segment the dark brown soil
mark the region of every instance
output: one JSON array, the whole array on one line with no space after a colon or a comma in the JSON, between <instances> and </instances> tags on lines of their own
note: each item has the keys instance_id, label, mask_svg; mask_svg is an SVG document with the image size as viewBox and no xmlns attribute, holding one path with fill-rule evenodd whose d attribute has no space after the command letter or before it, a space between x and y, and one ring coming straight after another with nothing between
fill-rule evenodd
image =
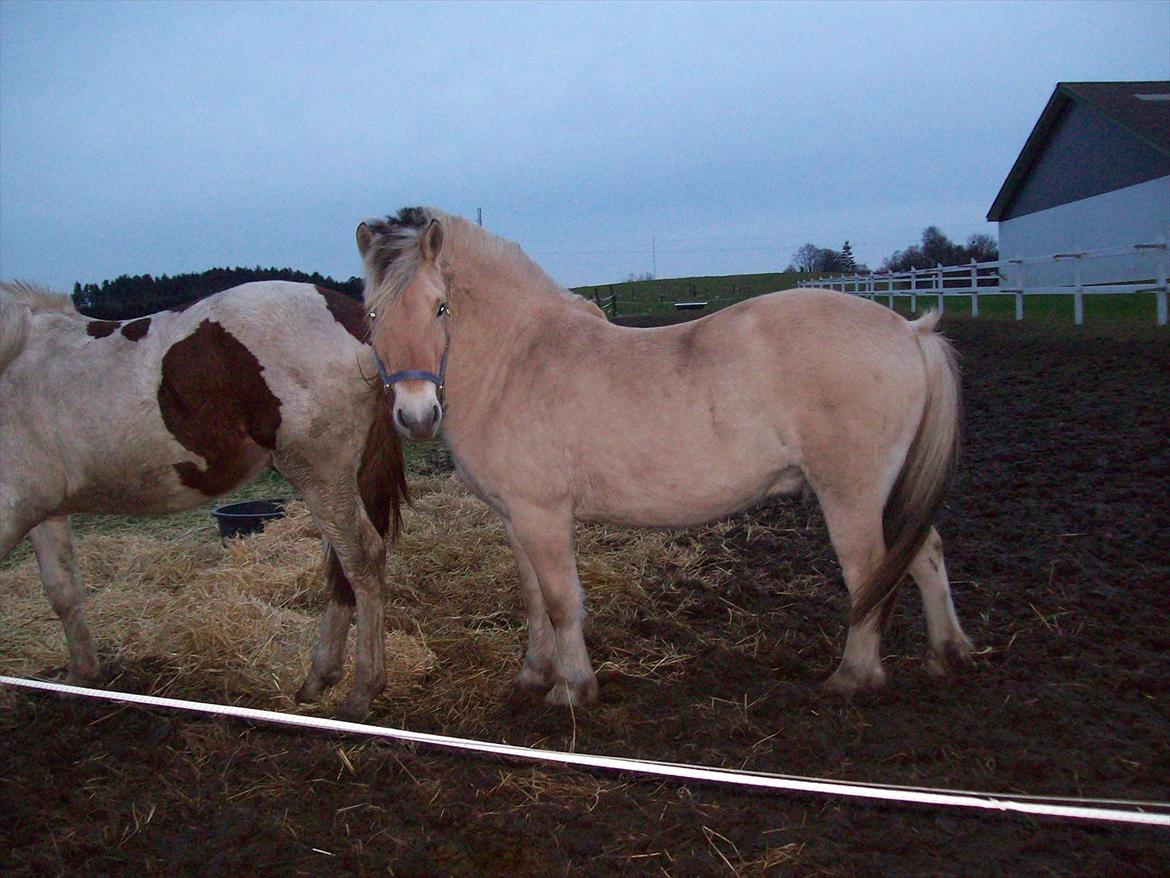
<instances>
[{"instance_id":1,"label":"dark brown soil","mask_svg":"<svg viewBox=\"0 0 1170 878\"><path fill-rule=\"evenodd\" d=\"M496 741L864 781L1008 792L1170 800L1170 416L1170 342L1164 330L1100 331L953 319L947 328L964 357L967 454L941 523L959 614L980 650L973 668L943 684L923 670L924 631L916 593L904 591L885 647L892 684L882 693L842 703L817 690L843 646L844 590L816 508L796 500L740 515L730 529L693 531L683 539L732 544L734 560L722 588L663 570L642 580L663 614L630 613L628 628L590 637L595 665L627 645L656 637L689 657L668 683L625 676L602 679L602 703L573 717L502 693L497 707L474 721ZM0 870L6 875L670 875L745 874L840 875L1170 875L1170 831L794 795L744 793L710 786L509 763L501 760L18 693L0 715ZM454 734L466 732L463 714L424 714L389 693L377 702L372 722ZM118 688L149 687L150 669L127 668Z\"/></svg>"}]
</instances>

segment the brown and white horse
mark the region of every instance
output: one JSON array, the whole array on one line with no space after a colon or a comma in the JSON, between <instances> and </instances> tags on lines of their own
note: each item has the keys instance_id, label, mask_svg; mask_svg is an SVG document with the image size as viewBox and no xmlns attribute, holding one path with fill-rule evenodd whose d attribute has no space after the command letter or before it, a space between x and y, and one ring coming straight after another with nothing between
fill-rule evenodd
<instances>
[{"instance_id":1,"label":"brown and white horse","mask_svg":"<svg viewBox=\"0 0 1170 878\"><path fill-rule=\"evenodd\" d=\"M342 294L302 283L264 282L243 285L174 310L124 322L86 319L66 298L24 284L0 284L0 559L29 534L48 598L63 623L70 653L67 681L85 685L101 678L96 646L83 609L83 588L73 556L69 518L72 513L160 514L191 508L241 485L272 465L302 494L326 541L326 581L332 591L311 668L297 698L311 701L342 675L348 626L357 608L356 674L342 713L359 717L385 685L383 620L385 539L397 528L405 487L401 449L389 421L383 389L366 377L376 375L376 359L368 343L363 306Z\"/></svg>"},{"instance_id":2,"label":"brown and white horse","mask_svg":"<svg viewBox=\"0 0 1170 878\"><path fill-rule=\"evenodd\" d=\"M936 314L911 322L870 301L825 291L799 290L756 297L691 323L654 329L615 327L581 306L582 300L559 287L514 244L497 238L465 220L426 207L358 226L372 333L384 380L394 390L394 426L407 438L424 438L441 430L464 481L501 516L517 560L529 621L528 650L516 684L546 690L549 703L588 702L596 695L596 679L582 640L583 601L573 554L574 520L671 527L694 525L722 517L772 496L811 488L820 501L853 605L843 659L827 685L844 694L884 684L878 642L894 590L907 571L915 578L924 600L930 642L928 668L937 675L970 658L971 645L955 615L939 537L932 524L956 462L960 430L958 377L951 348L935 331Z\"/></svg>"}]
</instances>

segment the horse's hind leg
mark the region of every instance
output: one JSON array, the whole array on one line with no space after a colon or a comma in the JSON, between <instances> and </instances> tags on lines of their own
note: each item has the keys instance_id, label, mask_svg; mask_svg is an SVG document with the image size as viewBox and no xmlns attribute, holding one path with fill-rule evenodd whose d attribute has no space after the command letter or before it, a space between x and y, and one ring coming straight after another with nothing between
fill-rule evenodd
<instances>
[{"instance_id":1,"label":"horse's hind leg","mask_svg":"<svg viewBox=\"0 0 1170 878\"><path fill-rule=\"evenodd\" d=\"M910 572L921 593L926 617L929 645L926 670L934 676L944 676L948 671L970 663L973 646L960 624L954 608L942 551L942 541L936 530L932 528L926 540L910 567Z\"/></svg>"},{"instance_id":2,"label":"horse's hind leg","mask_svg":"<svg viewBox=\"0 0 1170 878\"><path fill-rule=\"evenodd\" d=\"M324 690L332 686L341 678L344 668L346 641L355 606L355 594L332 547L325 543L325 579L330 588L330 600L320 626L318 643L314 650L311 668L296 696L298 702L315 702Z\"/></svg>"},{"instance_id":3,"label":"horse's hind leg","mask_svg":"<svg viewBox=\"0 0 1170 878\"><path fill-rule=\"evenodd\" d=\"M881 504L860 502L856 500L835 501L831 495L820 497L832 543L840 563L852 603L856 602L857 592L884 557L885 549L881 518ZM844 654L838 667L824 685L828 690L846 695L882 688L887 678L880 659L881 624L876 613L862 622L850 624Z\"/></svg>"},{"instance_id":4,"label":"horse's hind leg","mask_svg":"<svg viewBox=\"0 0 1170 878\"><path fill-rule=\"evenodd\" d=\"M84 609L84 590L74 557L68 516L46 519L30 531L29 536L35 552L45 593L52 607L62 622L70 654L66 683L76 685L87 685L97 682L101 676L95 639L86 621Z\"/></svg>"}]
</instances>

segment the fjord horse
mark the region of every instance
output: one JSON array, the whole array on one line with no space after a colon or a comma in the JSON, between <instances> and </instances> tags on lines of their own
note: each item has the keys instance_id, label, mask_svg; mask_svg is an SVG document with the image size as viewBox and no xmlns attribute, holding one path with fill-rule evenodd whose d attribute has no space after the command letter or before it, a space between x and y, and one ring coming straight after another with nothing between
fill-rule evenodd
<instances>
[{"instance_id":1,"label":"fjord horse","mask_svg":"<svg viewBox=\"0 0 1170 878\"><path fill-rule=\"evenodd\" d=\"M343 294L306 284L273 281L246 284L170 311L128 321L91 320L76 311L69 299L25 284L0 284L0 559L27 534L33 545L47 598L62 621L69 648L68 682L85 686L101 679L96 643L83 611L84 591L73 555L69 517L73 513L161 514L191 508L244 484L268 466L275 467L301 493L326 542L326 583L332 591L309 672L297 699L314 700L342 675L348 627L356 609L357 627L355 679L341 712L360 718L385 684L383 619L385 542L397 528L405 487L401 449L390 423L383 391L376 381L376 359L368 343L363 306Z\"/></svg>"},{"instance_id":2,"label":"fjord horse","mask_svg":"<svg viewBox=\"0 0 1170 878\"><path fill-rule=\"evenodd\" d=\"M934 313L912 322L875 303L838 293L800 289L760 296L683 325L642 330L612 325L579 306L583 300L558 286L517 247L460 218L429 208L407 208L394 217L360 224L356 238L363 259L372 338L385 384L394 390L394 426L408 439L432 437L440 426L462 479L500 515L517 560L529 624L528 648L517 685L541 689L550 704L594 700L598 685L582 639L583 600L574 559L574 520L663 527L691 526L723 517L770 497L811 488L819 500L853 603L844 657L826 685L842 694L879 687L886 681L879 654L880 636L895 588L908 571L921 589L928 624L930 672L943 675L950 665L969 661L972 647L954 612L939 536L931 525L955 466L960 438L959 383L952 350L936 330Z\"/></svg>"}]
</instances>

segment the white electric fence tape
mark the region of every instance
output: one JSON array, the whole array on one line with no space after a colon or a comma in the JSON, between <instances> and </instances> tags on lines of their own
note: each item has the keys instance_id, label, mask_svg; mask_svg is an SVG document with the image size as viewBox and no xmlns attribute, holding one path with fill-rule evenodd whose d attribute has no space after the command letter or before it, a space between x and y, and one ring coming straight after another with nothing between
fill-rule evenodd
<instances>
[{"instance_id":1,"label":"white electric fence tape","mask_svg":"<svg viewBox=\"0 0 1170 878\"><path fill-rule=\"evenodd\" d=\"M253 721L350 734L379 737L513 758L760 788L942 806L960 807L1058 817L1170 827L1170 802L1141 802L1125 800L1080 799L990 794L986 793L832 781L614 757L545 750L431 734L318 717L80 687L42 681L0 676L0 684L21 688L50 691L154 707L233 717Z\"/></svg>"}]
</instances>

